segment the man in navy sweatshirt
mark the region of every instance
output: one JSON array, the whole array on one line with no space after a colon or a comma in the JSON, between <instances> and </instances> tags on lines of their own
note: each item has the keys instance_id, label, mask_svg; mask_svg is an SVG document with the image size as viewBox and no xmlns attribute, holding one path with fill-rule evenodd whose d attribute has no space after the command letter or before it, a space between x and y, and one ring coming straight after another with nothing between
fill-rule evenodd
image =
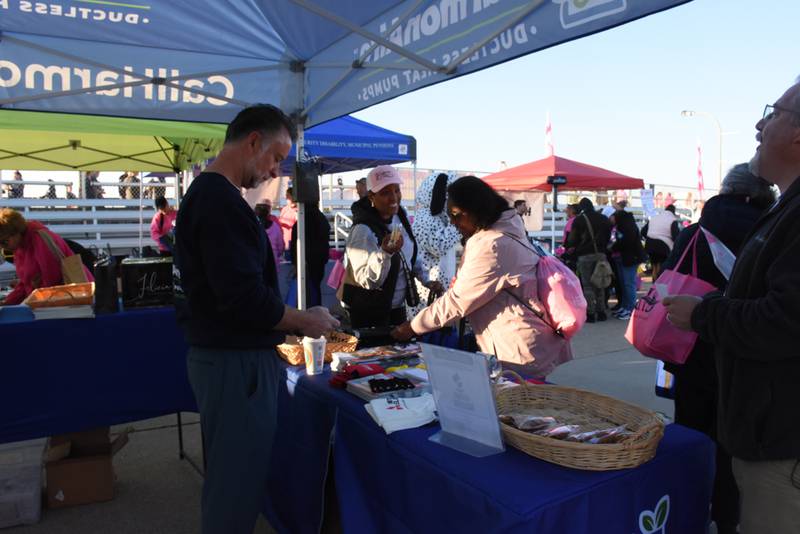
<instances>
[{"instance_id":1,"label":"man in navy sweatshirt","mask_svg":"<svg viewBox=\"0 0 800 534\"><path fill-rule=\"evenodd\" d=\"M252 533L262 502L276 425L278 370L275 346L283 341L285 331L316 338L339 325L323 306L302 311L286 307L281 300L272 251L254 213L242 197L240 188L253 188L277 175L282 160L287 156L297 135L293 123L280 109L269 105L255 105L242 110L228 126L223 148L212 164L193 181L185 196L176 223L175 267L177 317L188 343L188 375L200 411L207 462L202 499L202 533Z\"/></svg>"},{"instance_id":2,"label":"man in navy sweatshirt","mask_svg":"<svg viewBox=\"0 0 800 534\"><path fill-rule=\"evenodd\" d=\"M799 78L774 104L765 106L763 117L756 123L758 147L749 165L751 172L777 186L781 194L777 202L758 219L743 242L724 294L714 292L701 297L679 295L665 298L663 302L668 312L667 319L679 328L697 332L700 339L714 346L718 385L717 408L718 442L732 458L732 469L739 490L741 511L739 533L800 533L800 419L798 385L800 381L800 346L796 335L800 332L800 82Z\"/></svg>"}]
</instances>

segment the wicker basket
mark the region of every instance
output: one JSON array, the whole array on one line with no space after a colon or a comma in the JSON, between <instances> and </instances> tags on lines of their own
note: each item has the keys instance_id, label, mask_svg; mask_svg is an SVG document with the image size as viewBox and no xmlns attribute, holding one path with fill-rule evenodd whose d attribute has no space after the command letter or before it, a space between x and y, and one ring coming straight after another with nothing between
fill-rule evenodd
<instances>
[{"instance_id":1,"label":"wicker basket","mask_svg":"<svg viewBox=\"0 0 800 534\"><path fill-rule=\"evenodd\" d=\"M497 413L504 414L520 412L555 416L563 424L579 424L587 430L624 425L634 434L622 442L609 444L593 444L563 441L522 431L504 423L500 424L506 443L534 457L563 466L586 470L601 471L635 467L653 458L664 431L664 424L653 412L604 395L568 387L552 385L536 385L527 383L514 373L509 372L521 381L521 386L500 388L496 392Z\"/></svg>"},{"instance_id":2,"label":"wicker basket","mask_svg":"<svg viewBox=\"0 0 800 534\"><path fill-rule=\"evenodd\" d=\"M325 335L327 341L326 346L325 362L331 362L333 352L352 352L356 350L358 338L350 335L339 332L332 332ZM301 338L294 336L287 336L285 342L276 347L278 354L285 360L292 365L301 365L305 363L304 352Z\"/></svg>"}]
</instances>

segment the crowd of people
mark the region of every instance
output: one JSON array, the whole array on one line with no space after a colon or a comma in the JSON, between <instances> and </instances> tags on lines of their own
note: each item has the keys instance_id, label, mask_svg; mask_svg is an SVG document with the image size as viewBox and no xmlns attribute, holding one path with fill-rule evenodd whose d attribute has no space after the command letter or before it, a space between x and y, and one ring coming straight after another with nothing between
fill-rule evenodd
<instances>
[{"instance_id":1,"label":"crowd of people","mask_svg":"<svg viewBox=\"0 0 800 534\"><path fill-rule=\"evenodd\" d=\"M800 429L793 401L800 376L800 358L793 335L800 327L797 295L800 285L800 82L767 109L756 125L759 149L749 164L736 165L726 176L719 195L707 200L696 224L683 224L669 202L640 230L624 199L617 199L605 216L587 197L568 207L560 258L577 273L587 304L587 322L630 318L635 308L640 266L649 260L655 280L664 270L691 271L720 290L703 296L671 295L663 299L671 324L700 335L686 364L667 366L676 377L675 420L709 435L718 444L711 514L719 533L800 532ZM285 304L277 281L282 258L296 263L298 209L291 188L279 217L272 216L272 203L264 200L251 209L240 193L276 177L297 136L293 122L276 106L257 105L243 109L229 125L222 152L190 186L178 213L159 195L150 233L163 254L175 254L176 314L189 346L187 369L200 412L207 463L202 500L203 532L251 532L260 509L276 424L277 371L275 348L287 332L316 338L341 325L321 303L320 287L328 258L329 223L316 204L305 203L307 310ZM402 206L402 175L391 166L378 166L356 184L359 199L351 206L353 221L346 244L341 297L351 328L383 330L388 340L407 341L467 319L480 349L524 376L543 379L572 357L570 342L548 322L537 293L538 252L528 238L522 217L528 214L523 201L511 204L478 177L432 174L419 186L416 219L412 222ZM42 240L45 232L67 256L72 252L58 236L13 210L0 209L0 247L14 251L21 283L4 303L17 303L36 286L59 283L59 268ZM712 243L717 240L738 257L731 273L721 268ZM616 293L616 307L607 308L611 292Z\"/></svg>"}]
</instances>

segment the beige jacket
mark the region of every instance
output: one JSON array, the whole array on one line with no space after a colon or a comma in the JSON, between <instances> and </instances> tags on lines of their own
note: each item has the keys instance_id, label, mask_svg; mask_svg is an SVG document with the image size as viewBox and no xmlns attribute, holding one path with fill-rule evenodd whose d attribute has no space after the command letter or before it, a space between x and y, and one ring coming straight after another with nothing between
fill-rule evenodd
<instances>
[{"instance_id":1,"label":"beige jacket","mask_svg":"<svg viewBox=\"0 0 800 534\"><path fill-rule=\"evenodd\" d=\"M537 256L532 249L523 244L527 239L521 220L513 209L508 209L491 228L476 232L466 243L461 266L455 282L444 295L419 313L410 323L417 335L435 330L461 317L467 317L475 333L481 351L497 355L500 360L526 366L532 376L545 377L557 366L572 359L570 342L554 333L553 329L503 289L508 289L535 309L541 309L537 296L536 281ZM511 234L523 243L519 242L503 234Z\"/></svg>"}]
</instances>

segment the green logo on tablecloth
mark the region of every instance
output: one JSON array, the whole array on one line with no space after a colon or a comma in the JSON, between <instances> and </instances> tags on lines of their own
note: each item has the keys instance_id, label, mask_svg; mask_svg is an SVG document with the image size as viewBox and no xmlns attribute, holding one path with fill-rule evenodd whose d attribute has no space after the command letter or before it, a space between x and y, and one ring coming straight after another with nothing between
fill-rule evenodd
<instances>
[{"instance_id":1,"label":"green logo on tablecloth","mask_svg":"<svg viewBox=\"0 0 800 534\"><path fill-rule=\"evenodd\" d=\"M654 511L645 510L640 513L639 520L639 526L641 534L654 534L658 532L666 534L665 526L668 518L670 503L669 495L664 495L658 502Z\"/></svg>"}]
</instances>

